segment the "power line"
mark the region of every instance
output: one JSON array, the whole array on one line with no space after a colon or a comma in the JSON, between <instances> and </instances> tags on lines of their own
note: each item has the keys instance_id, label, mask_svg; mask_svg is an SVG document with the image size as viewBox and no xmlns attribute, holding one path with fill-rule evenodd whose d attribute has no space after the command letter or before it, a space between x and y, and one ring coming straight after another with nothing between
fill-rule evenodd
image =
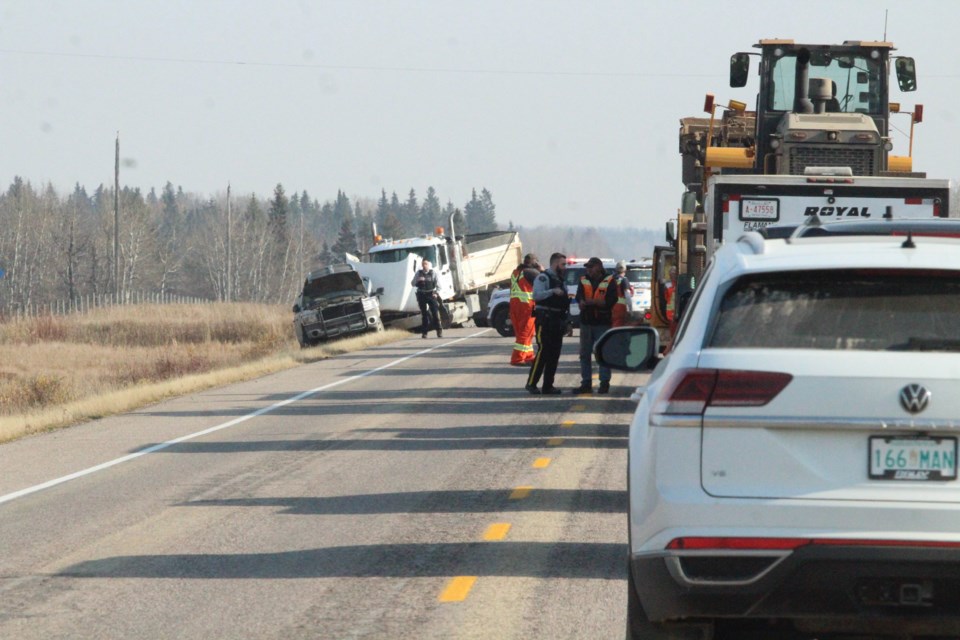
<instances>
[{"instance_id":1,"label":"power line","mask_svg":"<svg viewBox=\"0 0 960 640\"><path fill-rule=\"evenodd\" d=\"M473 69L463 68L421 67L358 65L334 65L310 63L288 63L236 60L220 60L212 59L117 55L5 49L0 49L0 54L122 61L151 62L179 64L192 64L234 66L352 71L424 73L474 74L533 76L607 77L646 78L712 78L717 76L709 74L654 73L642 72L615 72L548 70Z\"/></svg>"}]
</instances>

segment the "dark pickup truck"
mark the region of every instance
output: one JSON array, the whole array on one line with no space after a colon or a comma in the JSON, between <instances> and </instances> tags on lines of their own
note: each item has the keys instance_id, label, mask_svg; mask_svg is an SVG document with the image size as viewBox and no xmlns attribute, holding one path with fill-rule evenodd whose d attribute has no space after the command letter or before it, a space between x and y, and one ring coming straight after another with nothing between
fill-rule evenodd
<instances>
[{"instance_id":1,"label":"dark pickup truck","mask_svg":"<svg viewBox=\"0 0 960 640\"><path fill-rule=\"evenodd\" d=\"M359 273L349 264L339 264L325 267L309 272L305 280L302 291L293 306L295 335L301 347L312 346L332 338L372 331L383 331L383 326L380 316L379 291L371 295Z\"/></svg>"}]
</instances>

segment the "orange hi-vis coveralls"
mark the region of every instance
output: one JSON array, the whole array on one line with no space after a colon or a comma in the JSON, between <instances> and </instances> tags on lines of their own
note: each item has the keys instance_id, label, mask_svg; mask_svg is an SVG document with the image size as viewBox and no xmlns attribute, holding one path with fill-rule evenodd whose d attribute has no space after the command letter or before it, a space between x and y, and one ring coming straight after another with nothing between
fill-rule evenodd
<instances>
[{"instance_id":1,"label":"orange hi-vis coveralls","mask_svg":"<svg viewBox=\"0 0 960 640\"><path fill-rule=\"evenodd\" d=\"M533 284L524 275L524 267L518 267L511 276L511 295L509 305L510 316L515 334L515 338L510 365L524 365L532 363L535 356L532 344L535 332L535 320L532 314L535 304L533 297Z\"/></svg>"}]
</instances>

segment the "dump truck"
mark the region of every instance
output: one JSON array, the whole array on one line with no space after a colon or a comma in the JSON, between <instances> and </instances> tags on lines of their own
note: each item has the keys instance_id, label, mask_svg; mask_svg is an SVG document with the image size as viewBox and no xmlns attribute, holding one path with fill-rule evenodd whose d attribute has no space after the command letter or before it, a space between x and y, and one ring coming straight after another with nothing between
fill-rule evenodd
<instances>
[{"instance_id":1,"label":"dump truck","mask_svg":"<svg viewBox=\"0 0 960 640\"><path fill-rule=\"evenodd\" d=\"M754 111L735 99L721 106L709 92L703 107L708 117L687 117L680 120L679 143L684 191L677 217L667 222L666 245L655 248L651 323L660 329L661 337L669 344L665 296L670 266L677 266L677 308L681 312L712 254L723 241L736 239L746 231L795 226L811 220L948 217L951 213L951 183L913 170L913 126L923 121L923 106L918 104L910 112L889 101L891 66L902 93L918 88L914 58L893 55L892 42L848 41L838 45L805 45L786 39L768 39L755 44L760 53L735 53L730 60L730 87L745 87L749 76L751 56L759 56L759 90ZM910 135L906 155L892 154L891 118L909 115Z\"/></svg>"},{"instance_id":2,"label":"dump truck","mask_svg":"<svg viewBox=\"0 0 960 640\"><path fill-rule=\"evenodd\" d=\"M461 325L473 319L479 326L485 323L487 302L491 293L499 287L508 286L512 272L522 260L523 253L519 233L515 231L494 231L457 236L451 215L448 236L440 226L433 233L405 239L384 239L373 230L374 242L363 259L347 254L347 261L362 277L383 290L380 301L383 322L390 327L411 328L419 326L421 319L412 280L423 259L429 259L438 275L438 293L441 300L440 315L443 328Z\"/></svg>"},{"instance_id":3,"label":"dump truck","mask_svg":"<svg viewBox=\"0 0 960 640\"><path fill-rule=\"evenodd\" d=\"M382 331L384 327L380 315L380 306L376 292L372 292L369 285L350 264L337 264L316 269L307 274L303 287L293 306L294 317L293 322L295 335L302 349L333 338L373 331Z\"/></svg>"}]
</instances>

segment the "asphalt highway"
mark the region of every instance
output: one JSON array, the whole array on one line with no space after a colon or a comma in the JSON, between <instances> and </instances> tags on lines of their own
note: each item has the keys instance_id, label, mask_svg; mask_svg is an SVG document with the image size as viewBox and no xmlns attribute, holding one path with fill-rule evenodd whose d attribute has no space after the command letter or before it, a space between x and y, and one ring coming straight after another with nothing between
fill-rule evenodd
<instances>
[{"instance_id":1,"label":"asphalt highway","mask_svg":"<svg viewBox=\"0 0 960 640\"><path fill-rule=\"evenodd\" d=\"M626 596L626 435L634 404L628 397L645 376L615 373L611 395L534 397L523 390L527 370L507 365L512 341L489 330L468 328L446 331L443 339L411 339L341 356L248 382L178 398L137 411L0 446L0 638L284 638L623 638ZM567 338L557 384L569 390L579 383L575 338Z\"/></svg>"}]
</instances>

